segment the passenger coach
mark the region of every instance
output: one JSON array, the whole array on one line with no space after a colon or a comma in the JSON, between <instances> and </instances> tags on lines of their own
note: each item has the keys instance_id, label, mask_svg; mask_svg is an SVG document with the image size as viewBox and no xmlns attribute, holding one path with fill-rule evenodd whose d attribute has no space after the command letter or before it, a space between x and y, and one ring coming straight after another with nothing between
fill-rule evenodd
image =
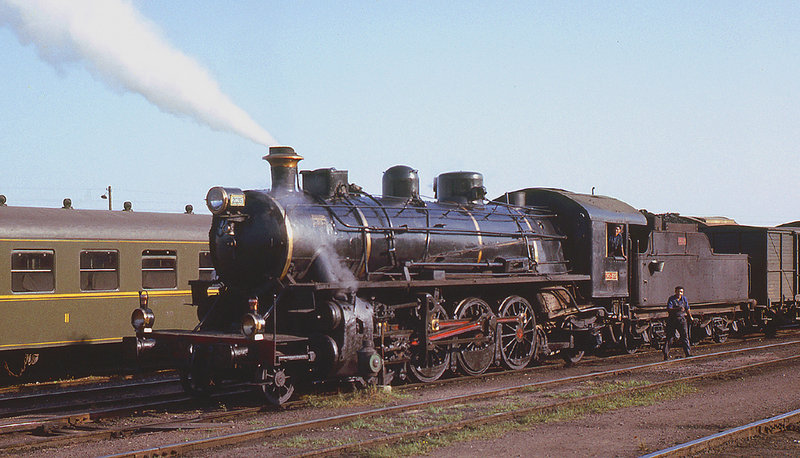
<instances>
[{"instance_id":1,"label":"passenger coach","mask_svg":"<svg viewBox=\"0 0 800 458\"><path fill-rule=\"evenodd\" d=\"M188 281L196 278L212 279L213 271L208 250L209 216L189 214L173 214L14 207L2 206L0 212L0 367L12 375L18 375L50 350L65 347L120 343L123 336L130 333L130 303L141 289L160 299L157 327L192 327L198 322L194 308L183 305L191 302Z\"/></svg>"}]
</instances>

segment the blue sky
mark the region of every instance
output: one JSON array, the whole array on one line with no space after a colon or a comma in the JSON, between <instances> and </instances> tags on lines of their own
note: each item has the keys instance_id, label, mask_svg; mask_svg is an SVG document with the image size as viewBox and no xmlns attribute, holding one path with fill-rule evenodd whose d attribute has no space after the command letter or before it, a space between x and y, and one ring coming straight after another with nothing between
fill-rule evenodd
<instances>
[{"instance_id":1,"label":"blue sky","mask_svg":"<svg viewBox=\"0 0 800 458\"><path fill-rule=\"evenodd\" d=\"M204 66L227 95L282 144L292 145L304 158L302 169L333 167L350 170L350 180L379 195L382 171L402 163L420 170L423 194L432 195L431 184L436 174L457 170L482 171L489 196L524 187L543 186L614 196L638 208L694 215L726 215L742 223L772 225L800 219L800 189L797 170L800 147L800 2L273 2L149 1L132 2L172 45ZM22 44L10 27L0 28L0 158L0 190L12 205L57 206L67 196L80 208L108 208L99 195L111 184L116 210L128 199L139 211L181 211L186 202L203 211L205 192L213 185L268 188L267 148L250 141L159 110L142 96L108 86L79 63L66 63L56 68L40 59L33 45Z\"/></svg>"}]
</instances>

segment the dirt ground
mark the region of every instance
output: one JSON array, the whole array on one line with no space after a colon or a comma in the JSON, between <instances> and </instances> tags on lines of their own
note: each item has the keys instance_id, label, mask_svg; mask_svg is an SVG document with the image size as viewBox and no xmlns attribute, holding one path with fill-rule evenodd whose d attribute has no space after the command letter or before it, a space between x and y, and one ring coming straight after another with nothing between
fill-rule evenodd
<instances>
[{"instance_id":1,"label":"dirt ground","mask_svg":"<svg viewBox=\"0 0 800 458\"><path fill-rule=\"evenodd\" d=\"M554 457L577 456L627 457L638 456L709 435L731 428L800 408L800 365L794 364L780 368L769 368L758 374L696 384L698 391L686 397L645 407L633 407L584 417L573 421L537 425L520 432L511 432L500 438L464 443L434 451L436 456L482 457L487 456L526 457L531 456ZM800 456L800 442L783 441L780 448L754 450L750 447L733 445L715 453L724 456Z\"/></svg>"}]
</instances>

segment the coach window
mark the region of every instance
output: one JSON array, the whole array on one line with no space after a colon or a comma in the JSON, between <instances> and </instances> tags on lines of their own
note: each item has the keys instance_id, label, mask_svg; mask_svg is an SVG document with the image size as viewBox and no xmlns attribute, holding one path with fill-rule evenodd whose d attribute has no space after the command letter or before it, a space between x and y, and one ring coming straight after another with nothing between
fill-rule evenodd
<instances>
[{"instance_id":1,"label":"coach window","mask_svg":"<svg viewBox=\"0 0 800 458\"><path fill-rule=\"evenodd\" d=\"M53 292L55 288L54 263L54 250L14 250L11 254L12 258L11 266L12 292Z\"/></svg>"},{"instance_id":2,"label":"coach window","mask_svg":"<svg viewBox=\"0 0 800 458\"><path fill-rule=\"evenodd\" d=\"M145 289L164 289L175 288L177 285L177 259L176 252L172 250L145 250L142 254L142 287Z\"/></svg>"},{"instance_id":3,"label":"coach window","mask_svg":"<svg viewBox=\"0 0 800 458\"><path fill-rule=\"evenodd\" d=\"M119 287L119 255L117 250L107 250L87 251L80 251L80 285L82 291L109 290L117 290Z\"/></svg>"},{"instance_id":4,"label":"coach window","mask_svg":"<svg viewBox=\"0 0 800 458\"><path fill-rule=\"evenodd\" d=\"M208 251L201 251L199 254L199 280L209 281L213 280L216 276L215 270L212 262L210 252Z\"/></svg>"}]
</instances>

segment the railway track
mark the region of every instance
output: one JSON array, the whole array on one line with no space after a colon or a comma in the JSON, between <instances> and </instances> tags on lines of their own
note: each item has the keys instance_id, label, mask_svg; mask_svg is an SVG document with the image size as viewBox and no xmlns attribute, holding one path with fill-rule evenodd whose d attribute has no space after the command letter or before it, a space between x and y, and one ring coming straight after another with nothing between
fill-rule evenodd
<instances>
[{"instance_id":1,"label":"railway track","mask_svg":"<svg viewBox=\"0 0 800 458\"><path fill-rule=\"evenodd\" d=\"M182 416L190 420L198 416L194 409L217 405L219 399L229 399L234 396L248 392L246 388L239 386L230 386L208 399L200 401L185 394L174 377L161 380L147 380L112 386L98 386L82 390L69 390L57 393L37 393L14 400L15 404L32 400L42 401L53 395L58 400L39 406L13 411L15 414L25 411L26 415L8 416L0 419L0 452L7 454L25 452L39 448L61 446L89 441L97 441L121 436L141 430L155 430L174 427L177 421L159 422L146 422L142 425L115 427L104 426L102 421L159 410L173 408L180 412L194 412ZM203 419L218 421L263 410L261 406L229 412L203 413ZM151 392L154 388L160 390L156 395ZM102 399L91 398L99 395Z\"/></svg>"},{"instance_id":2,"label":"railway track","mask_svg":"<svg viewBox=\"0 0 800 458\"><path fill-rule=\"evenodd\" d=\"M641 458L674 458L692 456L711 451L717 448L738 440L749 439L779 433L800 424L800 410L795 410L737 427L671 447L645 455Z\"/></svg>"},{"instance_id":3,"label":"railway track","mask_svg":"<svg viewBox=\"0 0 800 458\"><path fill-rule=\"evenodd\" d=\"M69 414L39 415L24 419L15 418L16 426L0 427L0 451L7 453L21 453L43 447L66 446L70 444L109 440L115 437L133 437L158 431L203 429L210 430L228 427L224 422L262 416L267 409L257 406L238 407L233 410L196 413L190 409L200 407L207 411L210 407L218 410L220 404L231 403L231 394L222 394L204 406L190 400L180 393L173 399L154 399L150 396L142 396L138 404L89 409L83 404L84 410ZM589 360L569 370L583 373L565 377L559 377L491 389L473 390L468 394L447 399L429 400L389 407L385 410L369 409L307 421L291 422L255 432L243 432L244 436L233 436L227 439L235 443L249 440L248 435L274 437L289 434L301 434L305 431L351 422L358 417L396 415L403 412L512 395L518 391L551 389L559 385L578 383L606 377L618 377L626 373L646 370L667 365L690 365L702 360L769 349L778 349L800 344L800 339L791 341L711 353L686 360L640 364L629 364L633 360L653 358L655 352L650 352ZM541 379L548 375L543 372L561 371L561 365L547 365L522 371L487 374L481 377L457 377L434 384L421 384L432 389L437 385L457 384L474 385L485 383L482 379L498 384L536 375ZM164 408L170 406L176 407L174 418L166 420L159 418L119 425L98 424L98 420L128 415L132 413ZM45 437L18 437L16 441L2 439L8 432L35 431ZM420 385L408 385L395 388L398 393L416 393ZM594 370L599 365L620 365L617 369L602 371ZM288 410L300 411L308 402L297 401ZM142 454L176 453L171 449L163 450L159 448ZM727 344L702 346L704 351ZM183 444L178 447L179 453L185 453ZM207 447L219 446L212 440ZM266 412L277 416L277 412Z\"/></svg>"},{"instance_id":4,"label":"railway track","mask_svg":"<svg viewBox=\"0 0 800 458\"><path fill-rule=\"evenodd\" d=\"M146 392L164 392L171 395L176 391L177 377L169 377L150 380L131 380L120 383L104 383L53 390L42 390L31 393L8 395L0 396L0 418L5 418L48 413L53 412L64 412L77 408L86 409L87 403L95 407L117 404L122 399L132 397L140 397Z\"/></svg>"},{"instance_id":5,"label":"railway track","mask_svg":"<svg viewBox=\"0 0 800 458\"><path fill-rule=\"evenodd\" d=\"M361 447L372 446L436 432L462 428L468 424L502 421L524 412L544 411L583 404L606 397L651 392L661 387L721 376L725 374L778 364L786 364L800 359L795 353L800 340L701 355L692 358L625 366L604 371L599 371L484 390L474 390L469 393L374 409L368 409L266 427L215 435L192 440L187 438L179 442L138 449L112 456L150 456L187 453L269 439L279 438L279 444L297 437L328 431L334 428L347 429L355 422L374 419L407 418L409 413L442 412L452 408L472 409L465 419L391 435L384 432L372 432L382 437L368 437L369 442L359 441L333 447L305 450L312 454L339 454ZM549 402L547 406L532 405L522 408L518 405L509 410L487 414L482 409L492 410L490 406L509 397L533 395L546 396L560 386L562 390L605 379L618 380L623 374L646 373L650 380L646 383L626 386L603 393L578 396L559 402ZM701 366L703 361L712 362L743 355L750 352L761 353L762 362L754 364L740 364L724 370L702 370L690 376L663 378L667 368L691 368ZM207 436L214 429L230 430L232 425L208 425L209 418L201 416L194 420ZM287 449L263 449L264 453L287 454ZM778 358L768 355L781 351L791 355ZM291 446L292 450L304 448L300 443ZM184 421L180 426L188 430L192 428ZM149 436L148 444L154 439ZM310 444L317 444L312 438Z\"/></svg>"},{"instance_id":6,"label":"railway track","mask_svg":"<svg viewBox=\"0 0 800 458\"><path fill-rule=\"evenodd\" d=\"M394 388L401 390L409 390L456 383L464 381L474 382L474 381L488 378L507 377L517 378L521 375L532 374L561 365L561 360L557 358L551 358L542 364L515 371L502 370L496 371L491 370L477 376L457 375L442 378L432 382L420 383L407 383ZM661 350L647 346L643 347L632 353L626 354L615 354L608 356L586 356L577 364L584 368L596 367L606 365L610 362L635 360L654 356L661 357ZM772 342L776 339L760 336L756 337L750 335L743 337L733 337L721 343L711 342L703 343L701 347L705 352L710 349L725 348L733 345L767 341ZM793 327L777 334L776 337L783 339L800 338L800 331Z\"/></svg>"},{"instance_id":7,"label":"railway track","mask_svg":"<svg viewBox=\"0 0 800 458\"><path fill-rule=\"evenodd\" d=\"M510 421L535 415L547 415L563 410L579 408L583 405L609 399L656 391L669 385L694 382L704 379L718 377L738 372L762 368L768 365L799 361L800 356L792 356L759 363L745 365L729 369L711 372L699 375L689 376L646 385L639 387L624 388L594 395L581 396L565 401L543 406L535 406L503 412L489 412L458 421L449 422L415 430L390 434L380 437L356 441L342 445L313 450L293 455L302 457L321 456L334 456L349 452L372 448L383 445L395 444L406 440L429 436L486 424ZM667 454L655 456L689 456L694 453L690 453L677 455Z\"/></svg>"},{"instance_id":8,"label":"railway track","mask_svg":"<svg viewBox=\"0 0 800 458\"><path fill-rule=\"evenodd\" d=\"M648 382L631 386L627 383L619 384L619 388L603 389L598 394L590 390L586 394L566 395L568 399L553 403L528 405L524 402L515 402L498 409L492 404L482 409L479 405L470 411L466 418L438 423L426 427L369 437L343 444L306 451L293 456L334 456L384 445L389 445L412 439L430 436L492 423L508 422L529 417L543 417L572 409L580 409L598 402L616 398L629 397L657 391L669 386L692 383L702 380L724 376L744 371L760 369L771 365L800 362L800 356L792 355L756 363L739 365L729 368L658 381ZM634 371L639 371L670 365L668 362L645 365L553 381L542 384L525 384L505 392L501 391L495 392L503 397L539 386L555 387L556 384L575 386L574 382L581 379L587 381ZM723 352L702 356L708 358L726 355L735 352ZM693 358L681 360L681 364L690 364ZM373 431L381 433L383 428L374 428ZM451 404L446 399L443 404ZM461 403L461 399L454 401Z\"/></svg>"},{"instance_id":9,"label":"railway track","mask_svg":"<svg viewBox=\"0 0 800 458\"><path fill-rule=\"evenodd\" d=\"M172 404L186 403L191 399L175 386L177 379L173 377L165 377L156 379L132 380L109 384L86 384L51 387L30 393L0 396L0 438L16 433L35 431L39 434L48 435L67 427L75 427L105 418L125 415L138 410Z\"/></svg>"}]
</instances>

